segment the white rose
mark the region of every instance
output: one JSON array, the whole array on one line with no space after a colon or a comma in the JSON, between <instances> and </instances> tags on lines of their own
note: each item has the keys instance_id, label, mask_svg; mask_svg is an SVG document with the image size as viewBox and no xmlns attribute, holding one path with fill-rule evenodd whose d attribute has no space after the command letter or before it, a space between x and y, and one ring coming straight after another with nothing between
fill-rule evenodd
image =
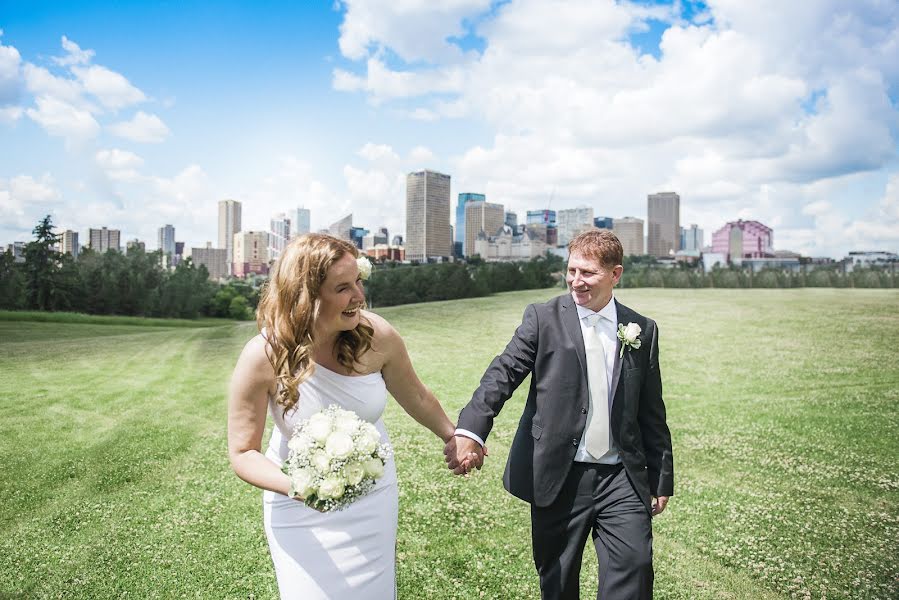
<instances>
[{"instance_id":1,"label":"white rose","mask_svg":"<svg viewBox=\"0 0 899 600\"><path fill-rule=\"evenodd\" d=\"M324 443L333 428L332 419L327 415L321 412L312 415L302 429L312 438L319 443Z\"/></svg>"},{"instance_id":2,"label":"white rose","mask_svg":"<svg viewBox=\"0 0 899 600\"><path fill-rule=\"evenodd\" d=\"M311 458L311 462L314 468L320 473L324 474L329 472L330 468L330 459L324 451L316 451Z\"/></svg>"},{"instance_id":3,"label":"white rose","mask_svg":"<svg viewBox=\"0 0 899 600\"><path fill-rule=\"evenodd\" d=\"M364 461L362 465L366 475L374 479L380 478L384 473L384 463L378 458L372 458Z\"/></svg>"},{"instance_id":4,"label":"white rose","mask_svg":"<svg viewBox=\"0 0 899 600\"><path fill-rule=\"evenodd\" d=\"M634 342L637 338L641 332L641 328L638 324L631 322L626 327L624 333L625 338L630 342Z\"/></svg>"},{"instance_id":5,"label":"white rose","mask_svg":"<svg viewBox=\"0 0 899 600\"><path fill-rule=\"evenodd\" d=\"M299 469L291 474L292 492L302 499L306 498L316 491L314 483L315 479L314 473L309 469Z\"/></svg>"},{"instance_id":6,"label":"white rose","mask_svg":"<svg viewBox=\"0 0 899 600\"><path fill-rule=\"evenodd\" d=\"M356 432L360 425L360 421L354 414L347 411L343 411L343 414L338 415L335 419L334 426L334 431L342 432L351 435Z\"/></svg>"},{"instance_id":7,"label":"white rose","mask_svg":"<svg viewBox=\"0 0 899 600\"><path fill-rule=\"evenodd\" d=\"M314 445L314 440L309 436L303 433L292 436L288 443L288 448L296 454L303 454L309 451Z\"/></svg>"},{"instance_id":8,"label":"white rose","mask_svg":"<svg viewBox=\"0 0 899 600\"><path fill-rule=\"evenodd\" d=\"M357 445L360 452L364 454L369 454L373 453L381 441L381 437L380 433L375 426L370 423L365 423L362 427L359 435L357 439Z\"/></svg>"},{"instance_id":9,"label":"white rose","mask_svg":"<svg viewBox=\"0 0 899 600\"><path fill-rule=\"evenodd\" d=\"M359 256L356 260L360 275L363 280L367 280L370 276L372 271L372 264L367 258Z\"/></svg>"},{"instance_id":10,"label":"white rose","mask_svg":"<svg viewBox=\"0 0 899 600\"><path fill-rule=\"evenodd\" d=\"M353 452L354 448L352 439L348 434L341 432L334 432L329 435L325 444L325 449L328 455L338 460L346 459Z\"/></svg>"},{"instance_id":11,"label":"white rose","mask_svg":"<svg viewBox=\"0 0 899 600\"><path fill-rule=\"evenodd\" d=\"M319 487L319 496L322 498L338 499L343 496L345 489L345 482L342 478L335 476L330 476L323 480Z\"/></svg>"},{"instance_id":12,"label":"white rose","mask_svg":"<svg viewBox=\"0 0 899 600\"><path fill-rule=\"evenodd\" d=\"M344 474L349 485L354 486L359 484L362 480L365 474L365 471L363 467L360 463L351 463L345 467Z\"/></svg>"}]
</instances>

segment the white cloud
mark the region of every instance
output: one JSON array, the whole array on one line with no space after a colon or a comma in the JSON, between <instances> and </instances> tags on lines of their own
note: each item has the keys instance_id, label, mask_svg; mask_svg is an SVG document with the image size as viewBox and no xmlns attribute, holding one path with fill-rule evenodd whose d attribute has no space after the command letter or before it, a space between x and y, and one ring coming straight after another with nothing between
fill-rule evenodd
<instances>
[{"instance_id":1,"label":"white cloud","mask_svg":"<svg viewBox=\"0 0 899 600\"><path fill-rule=\"evenodd\" d=\"M64 57L54 57L52 61L61 66L69 66L89 63L95 54L94 50L82 50L78 44L63 35L61 40L61 44L66 53Z\"/></svg>"},{"instance_id":2,"label":"white cloud","mask_svg":"<svg viewBox=\"0 0 899 600\"><path fill-rule=\"evenodd\" d=\"M30 108L26 110L27 116L40 125L51 135L63 137L69 140L81 140L96 136L100 128L98 123L88 111L80 109L64 101L51 96L38 96L36 100L37 108Z\"/></svg>"},{"instance_id":3,"label":"white cloud","mask_svg":"<svg viewBox=\"0 0 899 600\"><path fill-rule=\"evenodd\" d=\"M26 230L34 225L39 217L51 211L53 206L60 200L61 195L55 184L53 177L49 174L45 174L38 179L28 175L18 175L8 180L0 179L0 219L4 224L4 229L15 229Z\"/></svg>"},{"instance_id":4,"label":"white cloud","mask_svg":"<svg viewBox=\"0 0 899 600\"><path fill-rule=\"evenodd\" d=\"M9 106L7 107L0 107L0 123L12 123L18 120L25 111L19 106Z\"/></svg>"},{"instance_id":5,"label":"white cloud","mask_svg":"<svg viewBox=\"0 0 899 600\"><path fill-rule=\"evenodd\" d=\"M86 92L96 97L103 106L115 110L146 101L146 97L143 92L131 84L123 75L98 65L92 65L88 67L82 67L72 66L71 71L78 79Z\"/></svg>"},{"instance_id":6,"label":"white cloud","mask_svg":"<svg viewBox=\"0 0 899 600\"><path fill-rule=\"evenodd\" d=\"M109 126L109 131L117 136L125 138L133 141L147 143L158 143L164 141L171 133L169 129L159 117L153 114L149 114L139 110L130 121L124 121L113 124Z\"/></svg>"},{"instance_id":7,"label":"white cloud","mask_svg":"<svg viewBox=\"0 0 899 600\"><path fill-rule=\"evenodd\" d=\"M18 101L21 91L22 85L21 66L21 57L18 51L15 47L4 45L0 42L0 107L12 104ZM0 30L0 36L2 36L2 30Z\"/></svg>"}]
</instances>

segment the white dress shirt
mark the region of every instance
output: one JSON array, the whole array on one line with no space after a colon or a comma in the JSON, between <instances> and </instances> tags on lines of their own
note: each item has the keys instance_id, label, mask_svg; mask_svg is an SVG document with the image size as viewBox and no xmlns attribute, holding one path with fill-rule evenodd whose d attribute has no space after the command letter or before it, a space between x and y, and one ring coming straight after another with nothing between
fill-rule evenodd
<instances>
[{"instance_id":1,"label":"white dress shirt","mask_svg":"<svg viewBox=\"0 0 899 600\"><path fill-rule=\"evenodd\" d=\"M617 311L613 297L598 313L602 317L595 327L598 331L604 350L606 361L607 382L609 382L609 396L605 399L609 410L611 411L611 384L613 376L617 347ZM620 462L617 448L613 441L610 428L609 451L601 457L594 457L586 450L584 436L582 435L574 458L575 462L586 462L606 464L616 464ZM591 310L575 304L577 311L580 325L582 329L582 341L584 330L587 326L583 318L596 313ZM455 434L471 438L484 447L484 441L476 434L465 429L457 428Z\"/></svg>"}]
</instances>

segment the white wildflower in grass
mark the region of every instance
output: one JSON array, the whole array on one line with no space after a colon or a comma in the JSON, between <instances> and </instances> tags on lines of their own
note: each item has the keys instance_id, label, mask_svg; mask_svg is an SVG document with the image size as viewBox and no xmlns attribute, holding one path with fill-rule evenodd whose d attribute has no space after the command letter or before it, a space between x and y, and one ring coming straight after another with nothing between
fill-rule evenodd
<instances>
[{"instance_id":1,"label":"white wildflower in grass","mask_svg":"<svg viewBox=\"0 0 899 600\"><path fill-rule=\"evenodd\" d=\"M342 509L367 493L384 473L385 463L391 452L389 445L381 443L380 433L373 424L363 421L354 413L333 405L298 424L288 442L289 454L281 469L291 478L290 496L299 498L312 508L324 512Z\"/></svg>"}]
</instances>

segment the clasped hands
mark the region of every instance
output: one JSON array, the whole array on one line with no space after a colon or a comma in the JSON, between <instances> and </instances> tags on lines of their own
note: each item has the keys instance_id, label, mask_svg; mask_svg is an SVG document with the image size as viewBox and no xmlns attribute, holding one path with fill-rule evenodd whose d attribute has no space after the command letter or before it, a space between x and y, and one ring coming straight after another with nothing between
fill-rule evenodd
<instances>
[{"instance_id":1,"label":"clasped hands","mask_svg":"<svg viewBox=\"0 0 899 600\"><path fill-rule=\"evenodd\" d=\"M483 466L484 457L488 455L486 446L482 447L478 442L468 437L461 435L455 435L447 441L444 449L445 459L448 467L455 475L463 475L468 473L474 468L479 469Z\"/></svg>"}]
</instances>

